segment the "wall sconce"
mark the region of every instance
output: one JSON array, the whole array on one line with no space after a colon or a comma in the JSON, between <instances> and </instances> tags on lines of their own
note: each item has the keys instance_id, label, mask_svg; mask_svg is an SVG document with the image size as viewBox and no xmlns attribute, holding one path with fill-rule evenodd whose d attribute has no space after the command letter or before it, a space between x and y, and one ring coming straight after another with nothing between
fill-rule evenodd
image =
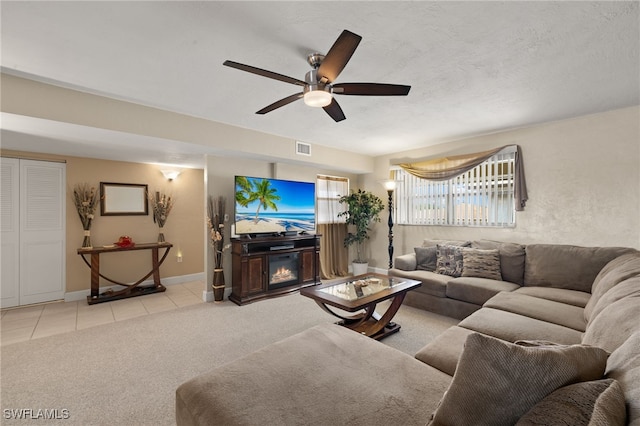
<instances>
[{"instance_id":1,"label":"wall sconce","mask_svg":"<svg viewBox=\"0 0 640 426\"><path fill-rule=\"evenodd\" d=\"M163 169L165 170L161 170L161 172L166 179L170 181L174 180L175 179L180 175L181 171L182 170L172 169Z\"/></svg>"},{"instance_id":2,"label":"wall sconce","mask_svg":"<svg viewBox=\"0 0 640 426\"><path fill-rule=\"evenodd\" d=\"M387 191L388 195L388 208L389 212L388 223L388 229L389 227L388 235L389 244L388 246L389 262L388 266L390 270L393 266L393 254L394 250L393 243L393 219L392 215L393 207L393 193L396 188L396 181L392 180L387 180L381 182Z\"/></svg>"}]
</instances>

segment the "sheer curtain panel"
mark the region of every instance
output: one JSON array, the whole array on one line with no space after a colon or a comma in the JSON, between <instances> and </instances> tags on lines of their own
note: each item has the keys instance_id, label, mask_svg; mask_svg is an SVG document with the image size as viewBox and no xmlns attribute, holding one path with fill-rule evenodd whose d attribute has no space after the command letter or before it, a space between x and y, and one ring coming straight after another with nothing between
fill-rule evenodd
<instances>
[{"instance_id":1,"label":"sheer curtain panel","mask_svg":"<svg viewBox=\"0 0 640 426\"><path fill-rule=\"evenodd\" d=\"M343 195L347 195L349 191L349 182L348 178L318 175L316 188L317 206L318 232L321 236L320 266L321 270L321 279L331 279L348 275L348 252L343 243L347 233L346 225L343 219L336 216L347 207L340 204L338 199Z\"/></svg>"}]
</instances>

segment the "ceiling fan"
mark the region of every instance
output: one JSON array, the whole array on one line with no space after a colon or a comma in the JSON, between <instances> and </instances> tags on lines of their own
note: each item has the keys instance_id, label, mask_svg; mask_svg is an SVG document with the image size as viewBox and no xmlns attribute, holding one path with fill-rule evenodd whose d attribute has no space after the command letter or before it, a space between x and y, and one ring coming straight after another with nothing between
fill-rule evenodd
<instances>
[{"instance_id":1,"label":"ceiling fan","mask_svg":"<svg viewBox=\"0 0 640 426\"><path fill-rule=\"evenodd\" d=\"M344 68L363 37L344 29L326 55L315 53L308 55L307 62L314 68L306 74L304 81L266 70L228 60L222 65L303 87L302 92L291 95L275 102L256 112L256 114L265 114L302 98L307 105L315 107L322 107L334 121L339 122L346 118L340 106L334 98L332 94L370 96L406 96L412 86L390 84L368 83L333 83Z\"/></svg>"}]
</instances>

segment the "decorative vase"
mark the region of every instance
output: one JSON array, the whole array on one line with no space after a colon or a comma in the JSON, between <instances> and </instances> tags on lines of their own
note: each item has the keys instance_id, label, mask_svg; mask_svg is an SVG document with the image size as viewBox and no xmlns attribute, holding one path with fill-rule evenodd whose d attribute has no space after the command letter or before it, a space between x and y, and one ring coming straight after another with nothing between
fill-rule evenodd
<instances>
[{"instance_id":1,"label":"decorative vase","mask_svg":"<svg viewBox=\"0 0 640 426\"><path fill-rule=\"evenodd\" d=\"M165 238L163 232L163 227L159 227L158 243L162 243L165 242Z\"/></svg>"},{"instance_id":2,"label":"decorative vase","mask_svg":"<svg viewBox=\"0 0 640 426\"><path fill-rule=\"evenodd\" d=\"M90 238L90 230L84 230L84 236L82 246L82 248L92 248L92 244Z\"/></svg>"},{"instance_id":3,"label":"decorative vase","mask_svg":"<svg viewBox=\"0 0 640 426\"><path fill-rule=\"evenodd\" d=\"M224 296L225 282L224 273L223 269L214 269L213 279L212 282L212 286L214 294L214 301L222 301Z\"/></svg>"}]
</instances>

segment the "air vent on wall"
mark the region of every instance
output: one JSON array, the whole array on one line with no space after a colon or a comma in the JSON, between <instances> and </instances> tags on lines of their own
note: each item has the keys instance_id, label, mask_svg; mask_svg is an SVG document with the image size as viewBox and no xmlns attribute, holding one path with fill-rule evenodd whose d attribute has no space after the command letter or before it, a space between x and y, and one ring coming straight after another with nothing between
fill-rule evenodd
<instances>
[{"instance_id":1,"label":"air vent on wall","mask_svg":"<svg viewBox=\"0 0 640 426\"><path fill-rule=\"evenodd\" d=\"M296 154L301 155L311 156L311 145L309 144L298 141L296 141Z\"/></svg>"}]
</instances>

